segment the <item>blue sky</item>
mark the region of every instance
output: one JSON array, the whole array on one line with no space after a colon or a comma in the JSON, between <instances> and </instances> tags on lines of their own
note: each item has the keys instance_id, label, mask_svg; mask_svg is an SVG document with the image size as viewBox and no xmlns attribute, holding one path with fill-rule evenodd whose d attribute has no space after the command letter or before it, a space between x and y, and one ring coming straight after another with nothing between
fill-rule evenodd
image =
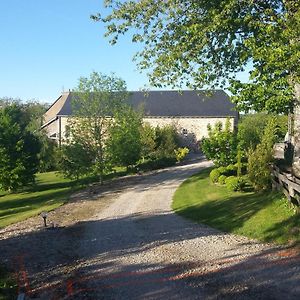
<instances>
[{"instance_id":1,"label":"blue sky","mask_svg":"<svg viewBox=\"0 0 300 300\"><path fill-rule=\"evenodd\" d=\"M116 46L111 46L103 36L104 28L100 23L96 23L89 18L91 14L103 11L103 0L0 0L0 96L18 97L24 100L33 99L49 102L54 101L60 94L63 88L67 90L76 87L79 76L88 76L93 70L105 73L115 72L119 76L126 80L129 90L135 90L143 87L147 82L146 74L142 75L136 70L136 65L132 62L132 58L138 47L130 42L129 37L122 39Z\"/></svg>"},{"instance_id":2,"label":"blue sky","mask_svg":"<svg viewBox=\"0 0 300 300\"><path fill-rule=\"evenodd\" d=\"M12 97L24 100L34 99L44 102L53 102L63 90L73 89L76 85L80 76L87 76L93 71L101 72L107 74L113 72L127 82L128 90L138 90L149 83L145 74L140 74L132 60L134 53L138 50L138 46L131 43L129 35L124 38L116 45L112 46L108 43L108 39L103 37L104 33L104 28L102 24L96 23L89 18L89 15L104 11L103 0L0 0L0 97Z\"/></svg>"}]
</instances>

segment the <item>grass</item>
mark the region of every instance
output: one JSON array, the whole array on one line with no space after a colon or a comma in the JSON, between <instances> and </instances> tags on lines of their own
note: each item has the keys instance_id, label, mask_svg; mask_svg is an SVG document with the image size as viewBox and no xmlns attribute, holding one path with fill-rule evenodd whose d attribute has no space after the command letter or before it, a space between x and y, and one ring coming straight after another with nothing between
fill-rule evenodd
<instances>
[{"instance_id":1,"label":"grass","mask_svg":"<svg viewBox=\"0 0 300 300\"><path fill-rule=\"evenodd\" d=\"M49 172L45 173L41 173L36 175L36 184L21 191L16 193L11 193L0 191L0 229L8 225L21 221L45 211L49 211L58 207L67 202L71 194L76 191L83 188L89 183L97 181L97 177L89 177L78 180L72 180L63 178L62 176L55 172ZM124 168L117 168L115 172L105 176L106 180L115 177L125 175L126 173Z\"/></svg>"},{"instance_id":2,"label":"grass","mask_svg":"<svg viewBox=\"0 0 300 300\"><path fill-rule=\"evenodd\" d=\"M27 218L40 213L43 211L49 211L58 207L67 201L72 192L82 186L83 182L78 182L66 179L58 175L54 172L37 174L36 183L34 186L27 188L20 192L16 193L0 192L0 228L7 226L7 225L21 221Z\"/></svg>"},{"instance_id":3,"label":"grass","mask_svg":"<svg viewBox=\"0 0 300 300\"><path fill-rule=\"evenodd\" d=\"M206 224L223 231L229 232L268 242L274 242L280 244L296 244L300 243L300 215L295 213L293 209L283 195L277 192L266 192L262 193L250 192L232 192L227 190L225 186L216 185L211 183L209 179L209 173L211 169L205 169L198 174L188 179L179 187L174 196L172 207L178 214L197 222Z\"/></svg>"},{"instance_id":4,"label":"grass","mask_svg":"<svg viewBox=\"0 0 300 300\"><path fill-rule=\"evenodd\" d=\"M21 221L45 211L49 211L55 209L65 203L73 192L84 187L88 184L99 180L95 177L87 177L76 181L64 178L56 172L45 173L37 174L36 179L36 184L17 193L11 193L0 191L0 228ZM138 165L138 169L145 171L164 167L175 164L174 162L167 159L161 159L154 161L149 161ZM104 180L112 179L113 178L136 173L136 168L128 168L128 170L124 167L114 167L113 172L104 175Z\"/></svg>"}]
</instances>

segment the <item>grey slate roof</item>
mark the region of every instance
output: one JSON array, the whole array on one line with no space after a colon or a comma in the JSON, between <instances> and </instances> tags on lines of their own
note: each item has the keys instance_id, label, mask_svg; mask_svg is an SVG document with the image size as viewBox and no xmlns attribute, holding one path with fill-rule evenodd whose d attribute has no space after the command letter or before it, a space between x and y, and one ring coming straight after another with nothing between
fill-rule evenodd
<instances>
[{"instance_id":1,"label":"grey slate roof","mask_svg":"<svg viewBox=\"0 0 300 300\"><path fill-rule=\"evenodd\" d=\"M207 95L207 91L183 91L179 92L175 91L166 91L130 92L130 96L128 100L128 103L135 108L143 107L144 115L150 117L225 117L229 116L237 118L238 114L234 109L234 105L229 101L229 97L223 90L216 90ZM57 114L57 116L68 116L72 115L72 107L71 103L72 99L72 92L70 92L63 106Z\"/></svg>"}]
</instances>

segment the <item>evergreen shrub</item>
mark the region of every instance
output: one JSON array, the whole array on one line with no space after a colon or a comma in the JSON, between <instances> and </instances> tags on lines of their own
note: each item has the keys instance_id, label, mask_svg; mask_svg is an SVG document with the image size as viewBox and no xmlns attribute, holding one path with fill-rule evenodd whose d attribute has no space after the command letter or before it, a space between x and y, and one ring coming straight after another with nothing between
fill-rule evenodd
<instances>
[{"instance_id":1,"label":"evergreen shrub","mask_svg":"<svg viewBox=\"0 0 300 300\"><path fill-rule=\"evenodd\" d=\"M216 183L218 182L218 178L222 175L221 174L218 169L213 169L210 173L210 178L211 182Z\"/></svg>"}]
</instances>

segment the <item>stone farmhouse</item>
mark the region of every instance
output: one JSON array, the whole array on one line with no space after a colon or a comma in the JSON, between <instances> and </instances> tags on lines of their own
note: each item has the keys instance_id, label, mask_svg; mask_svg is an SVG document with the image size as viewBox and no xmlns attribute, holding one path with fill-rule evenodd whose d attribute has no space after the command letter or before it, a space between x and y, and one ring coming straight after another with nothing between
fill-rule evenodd
<instances>
[{"instance_id":1,"label":"stone farmhouse","mask_svg":"<svg viewBox=\"0 0 300 300\"><path fill-rule=\"evenodd\" d=\"M223 90L205 91L195 91L187 90L182 92L174 91L166 91L130 92L128 103L134 108L138 109L142 107L144 112L144 117L143 121L148 123L153 126L175 125L182 138L183 144L191 148L196 147L198 142L204 137L207 137L207 125L213 125L217 122L225 123L229 117L232 127L236 125L238 118L238 114L234 109L234 105L229 101L229 97ZM56 140L60 145L64 138L66 130L67 120L72 117L72 100L73 92L64 92L50 107L44 115L42 128L44 128L50 138Z\"/></svg>"}]
</instances>

